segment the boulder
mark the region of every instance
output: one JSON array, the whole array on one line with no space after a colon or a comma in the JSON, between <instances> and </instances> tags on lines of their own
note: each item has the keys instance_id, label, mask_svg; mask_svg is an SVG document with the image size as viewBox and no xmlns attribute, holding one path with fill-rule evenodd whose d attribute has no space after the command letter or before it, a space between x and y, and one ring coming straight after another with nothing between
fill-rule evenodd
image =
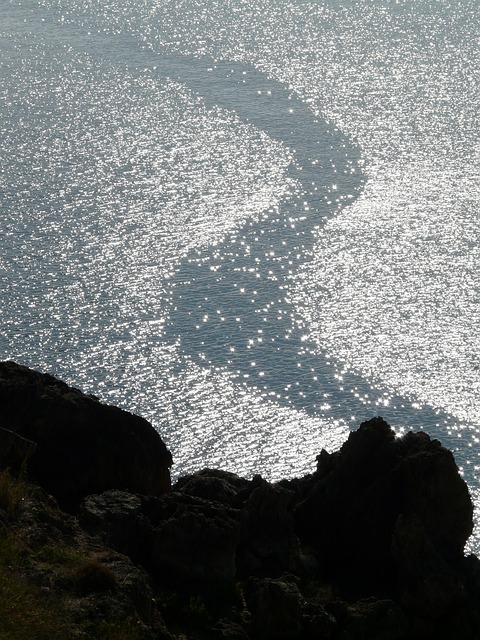
<instances>
[{"instance_id":1,"label":"boulder","mask_svg":"<svg viewBox=\"0 0 480 640\"><path fill-rule=\"evenodd\" d=\"M245 596L248 608L252 615L251 630L252 637L261 640L298 640L303 627L303 598L296 583L287 579L251 578L247 583L245 589Z\"/></svg>"},{"instance_id":2,"label":"boulder","mask_svg":"<svg viewBox=\"0 0 480 640\"><path fill-rule=\"evenodd\" d=\"M174 491L216 502L230 506L235 506L238 501L237 497L240 492L247 489L250 485L249 481L233 473L221 470L211 469L207 468L193 474L181 477L174 486Z\"/></svg>"},{"instance_id":3,"label":"boulder","mask_svg":"<svg viewBox=\"0 0 480 640\"><path fill-rule=\"evenodd\" d=\"M244 517L241 511L216 503L194 497L172 492L161 498L151 499L145 510L152 526L149 550L151 554L150 565L152 571L160 581L181 593L201 593L205 598L228 597L233 594L236 572L236 551L243 527Z\"/></svg>"},{"instance_id":4,"label":"boulder","mask_svg":"<svg viewBox=\"0 0 480 640\"><path fill-rule=\"evenodd\" d=\"M463 548L473 528L473 510L467 486L459 474L452 454L425 433L409 433L400 439L382 418L376 418L362 424L356 432L351 433L346 443L335 454L321 452L312 488L296 510L296 528L301 540L313 550L319 559L325 576L340 587L347 596L355 599L375 595L397 598L401 592L405 602L413 602L416 597L424 597L431 610L442 609L448 588L455 584L456 567L463 562ZM419 589L425 578L432 577L429 566L430 562L440 569L444 587L421 596ZM462 588L461 583L451 596L451 601L458 601Z\"/></svg>"},{"instance_id":5,"label":"boulder","mask_svg":"<svg viewBox=\"0 0 480 640\"><path fill-rule=\"evenodd\" d=\"M94 397L87 395L47 374L43 374L12 362L1 362L0 367L0 414L3 423L16 434L35 443L36 447L27 464L28 476L57 498L64 508L75 508L86 495L103 492L109 489L122 489L146 494L159 495L171 489L169 468L172 463L171 455L157 432L146 420L121 409L103 404Z\"/></svg>"}]
</instances>

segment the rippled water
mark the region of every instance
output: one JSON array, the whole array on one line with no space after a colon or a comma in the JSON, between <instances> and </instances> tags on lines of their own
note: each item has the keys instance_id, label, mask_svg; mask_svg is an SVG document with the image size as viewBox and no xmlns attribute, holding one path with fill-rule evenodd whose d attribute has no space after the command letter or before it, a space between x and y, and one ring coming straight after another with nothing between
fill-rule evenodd
<instances>
[{"instance_id":1,"label":"rippled water","mask_svg":"<svg viewBox=\"0 0 480 640\"><path fill-rule=\"evenodd\" d=\"M480 414L478 155L478 8L474 1L432 3L403 1L350 2L109 0L8 0L2 6L0 33L0 222L1 358L11 358L48 371L151 420L173 451L175 476L209 464L273 479L311 471L320 448L335 449L361 420L381 414L399 431L423 428L453 450L476 502L480 503L478 478Z\"/></svg>"}]
</instances>

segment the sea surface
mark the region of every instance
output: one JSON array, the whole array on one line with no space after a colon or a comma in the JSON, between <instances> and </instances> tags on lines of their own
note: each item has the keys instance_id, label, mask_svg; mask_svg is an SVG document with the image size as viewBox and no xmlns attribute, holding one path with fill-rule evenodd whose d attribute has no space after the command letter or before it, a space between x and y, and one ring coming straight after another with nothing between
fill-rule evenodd
<instances>
[{"instance_id":1,"label":"sea surface","mask_svg":"<svg viewBox=\"0 0 480 640\"><path fill-rule=\"evenodd\" d=\"M375 0L0 0L0 359L12 359L51 374L152 421L173 453L175 477L210 465L273 480L312 472L320 449L335 450L362 421L381 414L399 433L423 429L451 449L480 511L480 390L479 57L480 10L477 1ZM480 552L478 526L469 547Z\"/></svg>"}]
</instances>

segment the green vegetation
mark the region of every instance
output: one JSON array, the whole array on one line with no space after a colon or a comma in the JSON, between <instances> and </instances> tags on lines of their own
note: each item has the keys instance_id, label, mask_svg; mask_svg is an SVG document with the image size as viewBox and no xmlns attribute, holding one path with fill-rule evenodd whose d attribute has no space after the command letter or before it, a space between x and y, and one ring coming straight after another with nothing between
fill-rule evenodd
<instances>
[{"instance_id":1,"label":"green vegetation","mask_svg":"<svg viewBox=\"0 0 480 640\"><path fill-rule=\"evenodd\" d=\"M0 640L30 640L34 638L38 640L65 640L68 635L68 625L58 609L58 604L54 605L46 598L42 589L28 583L23 572L23 565L29 561L29 552L10 535L0 539Z\"/></svg>"},{"instance_id":2,"label":"green vegetation","mask_svg":"<svg viewBox=\"0 0 480 640\"><path fill-rule=\"evenodd\" d=\"M132 618L113 620L86 616L80 621L69 613L75 607L75 603L94 594L113 592L118 587L114 573L89 550L70 546L57 546L49 542L33 546L26 541L18 519L23 505L36 490L22 479L13 479L7 471L0 471L0 640L64 640L75 637L80 632L85 632L87 637L93 640L142 640L142 630Z\"/></svg>"},{"instance_id":3,"label":"green vegetation","mask_svg":"<svg viewBox=\"0 0 480 640\"><path fill-rule=\"evenodd\" d=\"M0 507L7 515L13 515L17 510L22 502L28 494L29 490L29 486L22 478L16 479L11 476L8 470L0 470Z\"/></svg>"},{"instance_id":4,"label":"green vegetation","mask_svg":"<svg viewBox=\"0 0 480 640\"><path fill-rule=\"evenodd\" d=\"M212 620L205 599L199 595L185 596L175 591L161 588L157 590L155 594L158 606L170 632L183 637L208 638L211 633L211 626Z\"/></svg>"},{"instance_id":5,"label":"green vegetation","mask_svg":"<svg viewBox=\"0 0 480 640\"><path fill-rule=\"evenodd\" d=\"M95 558L88 558L66 573L66 577L67 583L77 595L84 596L95 593L101 593L115 589L116 585L116 578L112 571Z\"/></svg>"}]
</instances>

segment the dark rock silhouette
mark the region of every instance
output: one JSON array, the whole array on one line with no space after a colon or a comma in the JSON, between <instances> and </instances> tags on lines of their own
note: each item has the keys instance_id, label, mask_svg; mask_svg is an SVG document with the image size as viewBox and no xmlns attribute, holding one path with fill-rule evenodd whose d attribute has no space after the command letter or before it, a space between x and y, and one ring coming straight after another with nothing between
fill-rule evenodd
<instances>
[{"instance_id":1,"label":"dark rock silhouette","mask_svg":"<svg viewBox=\"0 0 480 640\"><path fill-rule=\"evenodd\" d=\"M442 563L453 568L462 560L465 543L473 530L473 509L466 484L459 474L452 454L425 433L409 433L400 439L380 417L362 424L358 431L352 433L339 451L330 455L324 451L319 455L317 469L310 492L296 510L296 527L301 540L308 544L320 560L325 574L354 596L362 597L376 592L397 595L410 581L409 569L416 571L412 555L417 556L422 548L419 567L428 562L425 553L438 569ZM454 599L459 595L454 588L449 597ZM446 581L453 588L452 578Z\"/></svg>"},{"instance_id":2,"label":"dark rock silhouette","mask_svg":"<svg viewBox=\"0 0 480 640\"><path fill-rule=\"evenodd\" d=\"M21 522L0 509L0 522L5 529L24 530L28 546L85 544L94 557L85 567L92 572L75 583L77 597L93 598L88 589L96 588L95 603L119 612L119 616L138 617L147 638L270 640L477 640L480 636L480 562L475 555L465 557L464 548L473 526L473 506L452 454L422 431L398 437L380 417L363 423L336 453L320 452L314 474L270 484L259 476L248 480L226 471L206 469L180 479L170 490L168 469L171 459L159 436L146 421L108 406L50 377L7 362L0 365L0 402L5 450L0 451L0 463L11 455L19 462L25 454L29 476L68 506L72 514L53 509L53 498L21 503Z\"/></svg>"},{"instance_id":3,"label":"dark rock silhouette","mask_svg":"<svg viewBox=\"0 0 480 640\"><path fill-rule=\"evenodd\" d=\"M263 640L280 640L298 637L303 627L303 598L296 583L292 579L251 578L247 583L245 591L246 601L252 616L252 631L253 637Z\"/></svg>"},{"instance_id":4,"label":"dark rock silhouette","mask_svg":"<svg viewBox=\"0 0 480 640\"><path fill-rule=\"evenodd\" d=\"M480 601L480 566L476 557L463 555L464 545L472 529L472 502L450 452L423 432L399 438L381 418L364 423L335 454L320 453L317 472L304 478L272 484L257 476L249 481L227 472L207 469L179 480L170 494L158 497L133 496L124 492L111 492L87 498L82 507L80 521L89 534L140 562L161 584L186 598L198 593L210 603L234 602L235 585L242 583L248 620L221 622L223 637L306 639L313 638L381 639L476 638L480 628L477 606ZM460 627L463 635L454 635Z\"/></svg>"},{"instance_id":5,"label":"dark rock silhouette","mask_svg":"<svg viewBox=\"0 0 480 640\"><path fill-rule=\"evenodd\" d=\"M113 488L120 488L142 493L157 495L170 490L170 476L171 456L158 434L146 420L115 407L104 405L92 396L88 396L49 375L37 372L12 362L1 362L0 367L0 416L4 427L37 445L27 464L29 477L40 484L66 507L74 505L87 495Z\"/></svg>"},{"instance_id":6,"label":"dark rock silhouette","mask_svg":"<svg viewBox=\"0 0 480 640\"><path fill-rule=\"evenodd\" d=\"M236 572L236 552L245 518L242 512L217 502L174 492L159 498L138 496L119 491L110 491L101 495L88 497L84 502L80 514L80 522L86 531L101 538L103 543L125 553L144 565L168 587L182 593L191 592L215 598L220 594L232 593Z\"/></svg>"}]
</instances>

